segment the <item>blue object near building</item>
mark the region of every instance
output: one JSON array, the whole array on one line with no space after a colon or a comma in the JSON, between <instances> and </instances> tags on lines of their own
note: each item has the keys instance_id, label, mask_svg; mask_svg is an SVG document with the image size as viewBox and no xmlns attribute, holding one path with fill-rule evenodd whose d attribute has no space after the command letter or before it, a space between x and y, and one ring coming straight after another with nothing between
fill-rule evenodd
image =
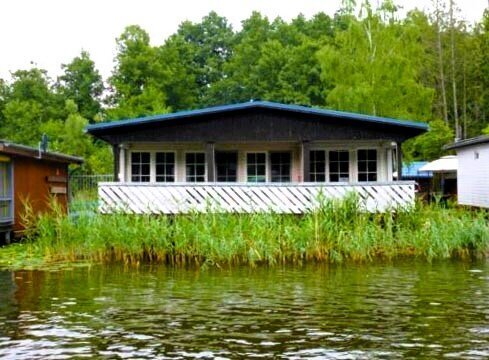
<instances>
[{"instance_id":1,"label":"blue object near building","mask_svg":"<svg viewBox=\"0 0 489 360\"><path fill-rule=\"evenodd\" d=\"M429 162L425 161L413 161L415 162L407 163L403 163L402 172L402 179L408 180L425 179L430 179L434 176L432 172L423 171L419 171L420 167L421 168Z\"/></svg>"}]
</instances>

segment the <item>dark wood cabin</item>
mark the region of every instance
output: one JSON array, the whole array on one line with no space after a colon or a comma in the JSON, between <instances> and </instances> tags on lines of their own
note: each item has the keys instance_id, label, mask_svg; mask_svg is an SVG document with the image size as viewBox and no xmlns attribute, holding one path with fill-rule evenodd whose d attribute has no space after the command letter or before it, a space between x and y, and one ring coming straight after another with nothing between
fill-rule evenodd
<instances>
[{"instance_id":1,"label":"dark wood cabin","mask_svg":"<svg viewBox=\"0 0 489 360\"><path fill-rule=\"evenodd\" d=\"M3 240L10 240L11 235L19 235L23 229L21 218L24 208L24 204L27 200L35 213L48 210L50 198L55 197L65 210L68 204L68 165L73 164L81 164L84 160L81 158L53 152L46 152L33 148L0 140L0 232Z\"/></svg>"},{"instance_id":2,"label":"dark wood cabin","mask_svg":"<svg viewBox=\"0 0 489 360\"><path fill-rule=\"evenodd\" d=\"M402 164L401 144L405 141L427 131L428 125L421 123L294 105L257 101L138 118L94 124L87 127L88 133L112 145L114 154L114 177L116 182L99 184L99 198L102 210L108 212L120 207L119 211L129 210L134 213L179 213L197 209L205 210L205 204L211 199L221 207L237 212L253 212L258 207L284 212L300 213L307 210L320 192L334 198L356 190L367 203L369 209L384 208L414 203L414 182L393 182L393 172L403 173L398 164Z\"/></svg>"}]
</instances>

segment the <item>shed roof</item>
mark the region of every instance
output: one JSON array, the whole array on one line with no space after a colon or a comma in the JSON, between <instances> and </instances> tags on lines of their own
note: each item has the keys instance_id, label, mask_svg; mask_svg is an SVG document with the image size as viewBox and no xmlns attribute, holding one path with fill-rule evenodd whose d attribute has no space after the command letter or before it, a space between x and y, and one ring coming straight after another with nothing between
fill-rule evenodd
<instances>
[{"instance_id":1,"label":"shed roof","mask_svg":"<svg viewBox=\"0 0 489 360\"><path fill-rule=\"evenodd\" d=\"M450 156L445 156L431 162L420 168L419 171L424 172L424 171L439 172L443 173L444 172L456 172L458 168L458 161L457 156L449 155Z\"/></svg>"},{"instance_id":2,"label":"shed roof","mask_svg":"<svg viewBox=\"0 0 489 360\"><path fill-rule=\"evenodd\" d=\"M32 147L27 146L10 142L5 140L0 140L0 153L16 156L20 156L32 158L41 159L57 162L71 164L80 164L84 162L83 158L64 154L55 152L44 152Z\"/></svg>"},{"instance_id":3,"label":"shed roof","mask_svg":"<svg viewBox=\"0 0 489 360\"><path fill-rule=\"evenodd\" d=\"M88 125L86 131L95 135L104 131L104 130L129 128L140 125L159 123L170 120L196 118L208 115L228 113L249 109L266 109L298 114L305 114L317 116L326 120L332 118L339 119L341 118L364 123L381 124L397 127L401 130L406 129L418 130L421 133L428 130L428 125L425 123L374 116L355 113L338 111L297 105L293 105L264 101L252 101L250 102L218 106L194 110L181 111L173 113L150 116L137 118L106 122Z\"/></svg>"},{"instance_id":4,"label":"shed roof","mask_svg":"<svg viewBox=\"0 0 489 360\"><path fill-rule=\"evenodd\" d=\"M457 149L474 145L489 143L489 135L482 135L477 137L461 140L456 142L452 144L450 144L444 147L447 150Z\"/></svg>"}]
</instances>

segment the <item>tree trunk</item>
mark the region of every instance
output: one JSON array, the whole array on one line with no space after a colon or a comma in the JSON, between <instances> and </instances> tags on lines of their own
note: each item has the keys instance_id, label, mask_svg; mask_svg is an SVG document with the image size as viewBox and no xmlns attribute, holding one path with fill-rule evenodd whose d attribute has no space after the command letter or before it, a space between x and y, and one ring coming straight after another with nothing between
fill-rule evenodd
<instances>
[{"instance_id":1,"label":"tree trunk","mask_svg":"<svg viewBox=\"0 0 489 360\"><path fill-rule=\"evenodd\" d=\"M437 39L438 62L440 81L442 100L442 110L444 122L448 124L448 110L446 94L445 78L444 69L443 50L440 25L441 21L439 4L438 0L437 0L435 4L436 23Z\"/></svg>"},{"instance_id":2,"label":"tree trunk","mask_svg":"<svg viewBox=\"0 0 489 360\"><path fill-rule=\"evenodd\" d=\"M452 81L453 103L453 112L455 124L455 134L456 140L461 139L460 132L459 119L458 114L457 91L455 65L455 23L453 13L454 1L450 0L449 4L451 43L451 59Z\"/></svg>"},{"instance_id":3,"label":"tree trunk","mask_svg":"<svg viewBox=\"0 0 489 360\"><path fill-rule=\"evenodd\" d=\"M467 96L466 75L466 59L464 54L463 63L463 131L462 135L464 139L467 138Z\"/></svg>"}]
</instances>

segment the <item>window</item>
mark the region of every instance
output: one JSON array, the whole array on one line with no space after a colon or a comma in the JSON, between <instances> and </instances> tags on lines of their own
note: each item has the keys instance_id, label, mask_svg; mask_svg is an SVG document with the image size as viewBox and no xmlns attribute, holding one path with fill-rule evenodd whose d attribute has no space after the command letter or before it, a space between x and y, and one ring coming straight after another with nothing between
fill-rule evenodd
<instances>
[{"instance_id":1,"label":"window","mask_svg":"<svg viewBox=\"0 0 489 360\"><path fill-rule=\"evenodd\" d=\"M205 173L205 153L186 153L186 182L206 182Z\"/></svg>"},{"instance_id":2,"label":"window","mask_svg":"<svg viewBox=\"0 0 489 360\"><path fill-rule=\"evenodd\" d=\"M262 182L266 182L266 153L247 153L247 182L256 182L254 183Z\"/></svg>"},{"instance_id":3,"label":"window","mask_svg":"<svg viewBox=\"0 0 489 360\"><path fill-rule=\"evenodd\" d=\"M150 152L131 152L131 182L150 182Z\"/></svg>"},{"instance_id":4,"label":"window","mask_svg":"<svg viewBox=\"0 0 489 360\"><path fill-rule=\"evenodd\" d=\"M156 152L155 158L156 182L175 182L175 154L172 152Z\"/></svg>"},{"instance_id":5,"label":"window","mask_svg":"<svg viewBox=\"0 0 489 360\"><path fill-rule=\"evenodd\" d=\"M310 152L310 180L313 182L326 182L326 155L325 151L321 150L314 150Z\"/></svg>"},{"instance_id":6,"label":"window","mask_svg":"<svg viewBox=\"0 0 489 360\"><path fill-rule=\"evenodd\" d=\"M349 182L349 151L343 150L337 151L329 151L329 182Z\"/></svg>"},{"instance_id":7,"label":"window","mask_svg":"<svg viewBox=\"0 0 489 360\"><path fill-rule=\"evenodd\" d=\"M216 152L215 158L216 164L216 173L218 182L237 182L237 152Z\"/></svg>"},{"instance_id":8,"label":"window","mask_svg":"<svg viewBox=\"0 0 489 360\"><path fill-rule=\"evenodd\" d=\"M363 150L358 150L357 163L358 161L358 181L362 182L367 181L377 181L377 150L373 149L369 150L365 150L361 149Z\"/></svg>"},{"instance_id":9,"label":"window","mask_svg":"<svg viewBox=\"0 0 489 360\"><path fill-rule=\"evenodd\" d=\"M291 158L290 152L275 152L270 154L271 172L271 182L290 182Z\"/></svg>"}]
</instances>

